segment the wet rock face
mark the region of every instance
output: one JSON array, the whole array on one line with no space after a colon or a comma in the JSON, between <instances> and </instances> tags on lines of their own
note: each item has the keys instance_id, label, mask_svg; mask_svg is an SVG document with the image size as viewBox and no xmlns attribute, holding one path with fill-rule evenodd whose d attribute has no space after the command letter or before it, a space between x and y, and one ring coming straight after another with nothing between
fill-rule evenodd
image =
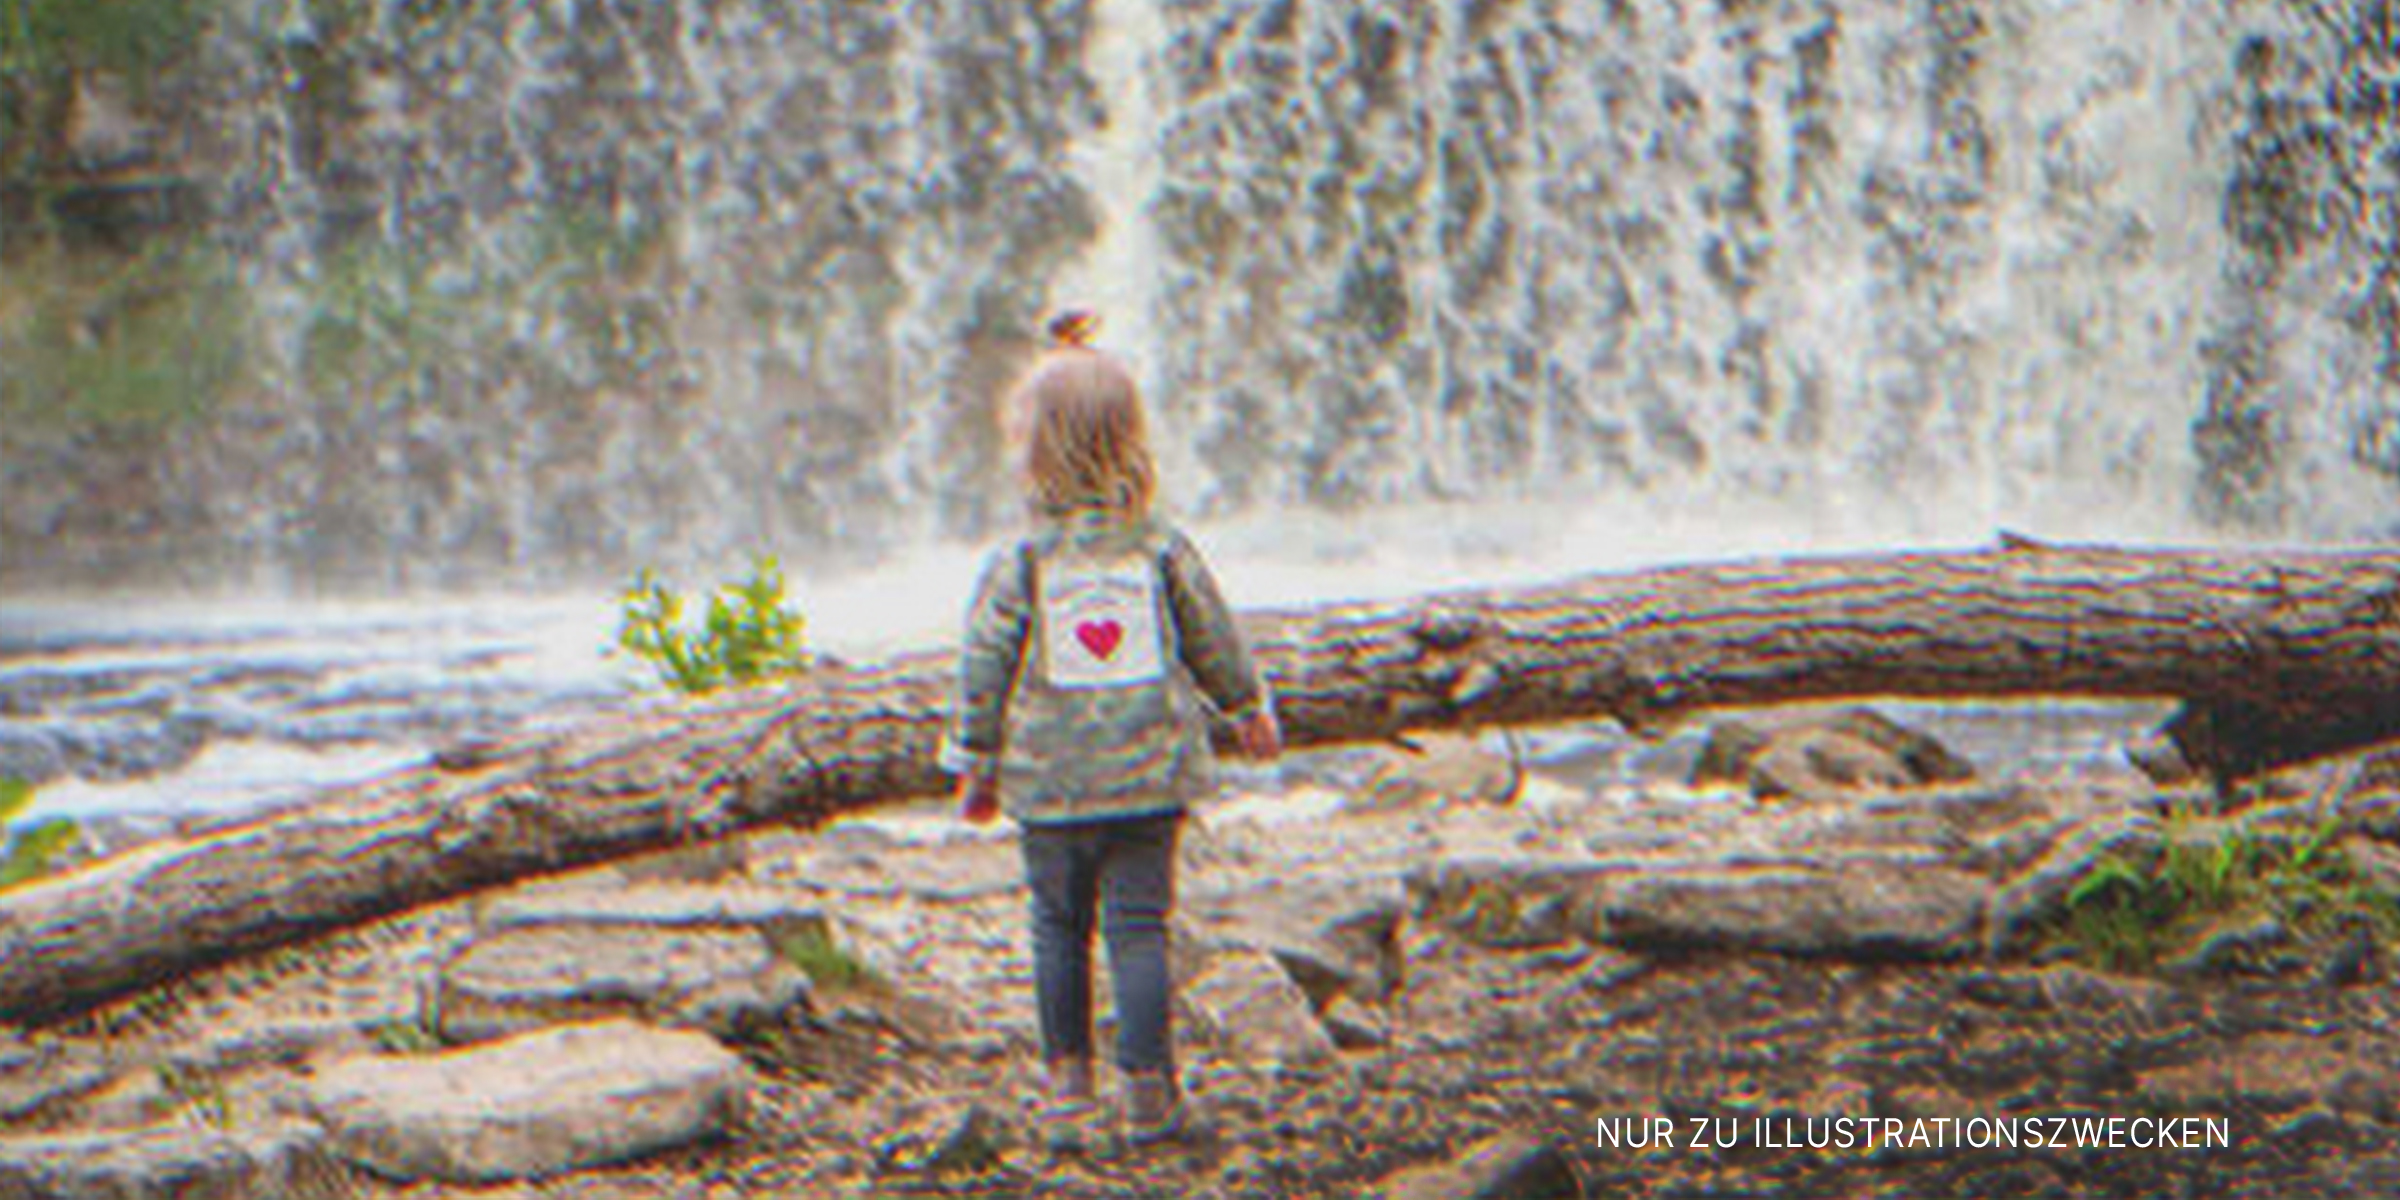
<instances>
[{"instance_id":1,"label":"wet rock face","mask_svg":"<svg viewBox=\"0 0 2400 1200\"><path fill-rule=\"evenodd\" d=\"M558 1024L607 1016L639 1017L727 1034L772 1022L808 1000L808 977L782 959L753 931L618 925L533 925L490 935L472 945L442 971L437 1006L443 1036L455 1042L483 1041Z\"/></svg>"},{"instance_id":2,"label":"wet rock face","mask_svg":"<svg viewBox=\"0 0 2400 1200\"><path fill-rule=\"evenodd\" d=\"M685 553L717 560L763 542L821 544L980 527L1001 480L989 397L1017 369L1057 268L1091 242L1101 221L1090 183L1067 170L1068 143L1093 133L1104 113L1085 58L1090 5L967 1L925 10L837 4L614 4L484 9L373 3L316 11L295 23L231 15L171 65L178 84L132 127L163 147L146 169L211 198L195 233L257 279L234 322L243 372L185 419L77 441L75 397L40 397L61 420L12 429L5 488L8 565L68 576L258 562L335 580L461 579L498 568L604 570ZM99 114L122 81L84 94L76 113ZM89 116L79 147L125 141ZM756 504L723 505L725 481Z\"/></svg>"}]
</instances>

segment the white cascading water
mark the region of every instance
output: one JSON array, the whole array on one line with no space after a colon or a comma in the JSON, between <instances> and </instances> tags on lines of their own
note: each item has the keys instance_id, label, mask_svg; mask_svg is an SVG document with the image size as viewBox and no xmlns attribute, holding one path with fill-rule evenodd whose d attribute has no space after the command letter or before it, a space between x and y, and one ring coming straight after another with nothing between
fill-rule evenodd
<instances>
[{"instance_id":1,"label":"white cascading water","mask_svg":"<svg viewBox=\"0 0 2400 1200\"><path fill-rule=\"evenodd\" d=\"M196 115L273 154L189 167L258 204L226 206L224 239L252 249L254 377L201 421L146 442L0 429L0 694L0 767L55 780L44 801L73 809L173 806L192 771L226 783L205 803L240 807L308 777L281 748L255 773L224 760L262 747L415 745L470 723L608 693L630 672L597 656L611 629L609 585L652 563L692 588L779 552L820 644L860 655L946 637L984 544L1015 519L992 403L1055 305L1090 303L1146 383L1174 510L1195 524L1243 602L1275 605L1722 555L1987 540L2001 527L2059 540L2360 542L2400 537L2400 411L2391 332L2369 305L2392 186L2380 121L2344 117L2342 89L2389 67L2343 34L2344 6L1845 0L1710 4L1488 0L1364 7L1277 0L935 0L909 5L585 1L428 10L388 2L299 26L227 22L208 47ZM403 603L360 636L355 605L260 603L257 585L349 593L498 589L547 599ZM406 301L349 359L326 359L314 324L346 300L328 279ZM265 657L299 674L226 682L204 667ZM179 602L159 580L237 599Z\"/></svg>"}]
</instances>

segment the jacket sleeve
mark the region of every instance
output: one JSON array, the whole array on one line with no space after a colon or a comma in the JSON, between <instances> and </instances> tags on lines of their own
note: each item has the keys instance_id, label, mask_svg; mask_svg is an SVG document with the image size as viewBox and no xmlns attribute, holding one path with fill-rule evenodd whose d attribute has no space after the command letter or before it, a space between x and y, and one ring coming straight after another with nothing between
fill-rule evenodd
<instances>
[{"instance_id":1,"label":"jacket sleeve","mask_svg":"<svg viewBox=\"0 0 2400 1200\"><path fill-rule=\"evenodd\" d=\"M940 765L953 774L988 775L997 768L1004 740L1006 708L1022 658L1030 623L1024 549L1019 545L994 553L985 566L970 609L960 661L958 694L940 752Z\"/></svg>"},{"instance_id":2,"label":"jacket sleeve","mask_svg":"<svg viewBox=\"0 0 2400 1200\"><path fill-rule=\"evenodd\" d=\"M1218 710L1229 717L1240 717L1267 698L1264 682L1209 569L1194 546L1179 532L1171 534L1163 558L1168 597L1176 629L1179 656L1201 691Z\"/></svg>"}]
</instances>

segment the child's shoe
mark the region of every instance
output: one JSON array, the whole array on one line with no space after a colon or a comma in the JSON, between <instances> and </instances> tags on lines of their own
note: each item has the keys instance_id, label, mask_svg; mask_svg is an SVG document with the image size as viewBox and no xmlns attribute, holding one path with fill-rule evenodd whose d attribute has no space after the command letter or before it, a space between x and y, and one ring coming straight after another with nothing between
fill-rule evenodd
<instances>
[{"instance_id":1,"label":"child's shoe","mask_svg":"<svg viewBox=\"0 0 2400 1200\"><path fill-rule=\"evenodd\" d=\"M1177 1138L1183 1133L1183 1113L1179 1095L1172 1076L1165 1072L1130 1073L1125 1078L1127 1139L1134 1146L1145 1146Z\"/></svg>"},{"instance_id":2,"label":"child's shoe","mask_svg":"<svg viewBox=\"0 0 2400 1200\"><path fill-rule=\"evenodd\" d=\"M1090 1060L1067 1060L1050 1064L1047 1091L1035 1109L1034 1122L1043 1144L1054 1153L1078 1153L1087 1148L1090 1125L1097 1113L1093 1068Z\"/></svg>"}]
</instances>

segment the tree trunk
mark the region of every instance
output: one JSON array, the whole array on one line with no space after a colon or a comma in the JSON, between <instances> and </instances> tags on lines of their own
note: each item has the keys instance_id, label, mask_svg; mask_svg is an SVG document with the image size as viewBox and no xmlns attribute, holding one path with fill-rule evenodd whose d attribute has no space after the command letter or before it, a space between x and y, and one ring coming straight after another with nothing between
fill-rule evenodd
<instances>
[{"instance_id":1,"label":"tree trunk","mask_svg":"<svg viewBox=\"0 0 2400 1200\"><path fill-rule=\"evenodd\" d=\"M1248 620L1293 745L1388 739L1410 729L1614 718L1645 734L1699 710L1853 696L1967 697L2071 694L2185 699L2188 708L2167 730L2188 760L2223 779L2400 737L2400 554L2245 554L2057 549L2013 541L1999 550L1748 562L1591 577L1540 587L1338 605ZM953 668L947 654L913 654L872 669L825 668L798 680L694 700L656 702L576 729L465 748L299 807L150 847L0 896L0 1016L25 1023L56 1019L212 962L515 879L777 821L811 824L842 812L946 787L932 760Z\"/></svg>"}]
</instances>

